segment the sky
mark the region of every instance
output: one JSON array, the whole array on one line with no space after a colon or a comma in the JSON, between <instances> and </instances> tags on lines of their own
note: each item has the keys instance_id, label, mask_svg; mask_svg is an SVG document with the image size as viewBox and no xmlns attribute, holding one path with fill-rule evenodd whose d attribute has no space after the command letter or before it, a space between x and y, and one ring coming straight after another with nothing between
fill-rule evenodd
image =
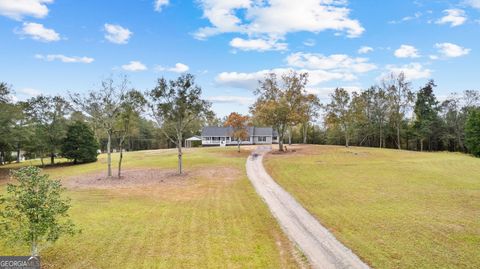
<instances>
[{"instance_id":1,"label":"sky","mask_svg":"<svg viewBox=\"0 0 480 269\"><path fill-rule=\"evenodd\" d=\"M280 74L292 70L309 73L308 91L317 94L323 102L327 102L329 94L338 86L351 91L359 91L379 83L386 74L404 72L415 90L433 78L438 86L436 93L439 99L445 99L450 93L478 89L480 53L480 0L296 0L197 0L193 1L169 0L0 0L0 80L12 86L17 100L23 100L40 94L68 96L68 92L85 92L98 89L102 79L126 75L135 89L145 91L153 88L160 77L173 79L186 72L192 73L203 90L203 97L211 101L215 112L220 116L234 112L246 113L255 99L253 91L267 72Z\"/></svg>"}]
</instances>

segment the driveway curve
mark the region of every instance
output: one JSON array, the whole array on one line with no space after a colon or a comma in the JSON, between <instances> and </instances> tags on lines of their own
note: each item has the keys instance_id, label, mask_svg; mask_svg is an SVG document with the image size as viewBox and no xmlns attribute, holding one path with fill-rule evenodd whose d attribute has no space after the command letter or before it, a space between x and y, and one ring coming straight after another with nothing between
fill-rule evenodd
<instances>
[{"instance_id":1,"label":"driveway curve","mask_svg":"<svg viewBox=\"0 0 480 269\"><path fill-rule=\"evenodd\" d=\"M296 243L306 256L313 267L325 269L330 268L370 268L363 262L349 249L342 244L287 192L270 177L263 167L263 158L266 152L270 151L270 147L258 147L251 156L247 159L246 166L248 176L258 194L261 196L280 225L289 238Z\"/></svg>"}]
</instances>

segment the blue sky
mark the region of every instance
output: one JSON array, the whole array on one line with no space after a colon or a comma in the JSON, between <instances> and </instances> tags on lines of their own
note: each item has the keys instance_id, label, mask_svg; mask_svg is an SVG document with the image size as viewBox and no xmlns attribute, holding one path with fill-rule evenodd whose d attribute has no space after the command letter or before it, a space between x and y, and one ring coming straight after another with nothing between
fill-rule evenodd
<instances>
[{"instance_id":1,"label":"blue sky","mask_svg":"<svg viewBox=\"0 0 480 269\"><path fill-rule=\"evenodd\" d=\"M268 71L281 73L291 69L310 72L309 92L317 93L324 102L334 87L344 87L353 91L378 83L386 73L404 71L416 89L432 77L438 83L438 98L445 98L449 93L478 88L480 53L480 0L391 0L387 1L369 0L201 0L191 1L169 0L124 0L120 1L94 0L0 0L0 79L12 85L18 99L24 99L41 93L66 95L68 91L81 92L97 88L101 80L112 75L126 74L136 89L145 90L152 88L158 77L174 78L184 71L195 75L205 97L214 103L214 109L220 117L234 110L245 114L253 99L252 91L260 78Z\"/></svg>"}]
</instances>

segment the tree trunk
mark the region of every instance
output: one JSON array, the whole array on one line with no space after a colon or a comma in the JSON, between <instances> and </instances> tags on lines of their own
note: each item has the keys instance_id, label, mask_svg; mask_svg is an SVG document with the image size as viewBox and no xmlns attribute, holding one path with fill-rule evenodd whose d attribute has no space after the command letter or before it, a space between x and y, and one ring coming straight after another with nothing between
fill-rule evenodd
<instances>
[{"instance_id":1,"label":"tree trunk","mask_svg":"<svg viewBox=\"0 0 480 269\"><path fill-rule=\"evenodd\" d=\"M37 244L36 239L32 239L31 244L31 256L34 257L38 257L38 248Z\"/></svg>"},{"instance_id":2,"label":"tree trunk","mask_svg":"<svg viewBox=\"0 0 480 269\"><path fill-rule=\"evenodd\" d=\"M406 150L409 150L409 138L408 133L407 131L406 138Z\"/></svg>"},{"instance_id":3,"label":"tree trunk","mask_svg":"<svg viewBox=\"0 0 480 269\"><path fill-rule=\"evenodd\" d=\"M349 147L349 140L350 140L348 135L346 135L346 147Z\"/></svg>"},{"instance_id":4,"label":"tree trunk","mask_svg":"<svg viewBox=\"0 0 480 269\"><path fill-rule=\"evenodd\" d=\"M32 246L31 253L30 253L32 257L36 257L38 256L38 252L37 241L36 243L34 239L32 242Z\"/></svg>"},{"instance_id":5,"label":"tree trunk","mask_svg":"<svg viewBox=\"0 0 480 269\"><path fill-rule=\"evenodd\" d=\"M398 123L397 130L397 141L398 149L401 150L401 146L400 133L400 126Z\"/></svg>"},{"instance_id":6,"label":"tree trunk","mask_svg":"<svg viewBox=\"0 0 480 269\"><path fill-rule=\"evenodd\" d=\"M292 143L292 131L291 126L288 130L288 144L291 145Z\"/></svg>"},{"instance_id":7,"label":"tree trunk","mask_svg":"<svg viewBox=\"0 0 480 269\"><path fill-rule=\"evenodd\" d=\"M240 147L241 143L239 139L237 142L238 144L238 153L240 153Z\"/></svg>"},{"instance_id":8,"label":"tree trunk","mask_svg":"<svg viewBox=\"0 0 480 269\"><path fill-rule=\"evenodd\" d=\"M111 135L110 130L107 135L108 135L107 148L107 176L110 177L112 176L111 163Z\"/></svg>"},{"instance_id":9,"label":"tree trunk","mask_svg":"<svg viewBox=\"0 0 480 269\"><path fill-rule=\"evenodd\" d=\"M119 144L119 149L120 153L118 167L118 177L120 180L121 176L121 171L123 156L123 148L124 138L122 138Z\"/></svg>"},{"instance_id":10,"label":"tree trunk","mask_svg":"<svg viewBox=\"0 0 480 269\"><path fill-rule=\"evenodd\" d=\"M278 136L279 140L279 151L283 152L284 151L283 146L283 135L278 134L280 135Z\"/></svg>"},{"instance_id":11,"label":"tree trunk","mask_svg":"<svg viewBox=\"0 0 480 269\"><path fill-rule=\"evenodd\" d=\"M385 145L382 144L383 140L383 129L384 128L380 127L379 134L379 148L383 148L381 147Z\"/></svg>"},{"instance_id":12,"label":"tree trunk","mask_svg":"<svg viewBox=\"0 0 480 269\"><path fill-rule=\"evenodd\" d=\"M54 160L55 156L55 153L52 152L50 155L50 160L52 166L55 162Z\"/></svg>"},{"instance_id":13,"label":"tree trunk","mask_svg":"<svg viewBox=\"0 0 480 269\"><path fill-rule=\"evenodd\" d=\"M420 146L421 150L419 151L423 152L423 150L424 146L423 148L424 143L424 139L421 139L420 142Z\"/></svg>"},{"instance_id":14,"label":"tree trunk","mask_svg":"<svg viewBox=\"0 0 480 269\"><path fill-rule=\"evenodd\" d=\"M460 135L457 134L458 142L459 149L464 152L465 150L464 151L464 146L461 138Z\"/></svg>"},{"instance_id":15,"label":"tree trunk","mask_svg":"<svg viewBox=\"0 0 480 269\"><path fill-rule=\"evenodd\" d=\"M178 137L177 143L178 153L178 171L181 176L182 172L182 140L182 136L181 133Z\"/></svg>"},{"instance_id":16,"label":"tree trunk","mask_svg":"<svg viewBox=\"0 0 480 269\"><path fill-rule=\"evenodd\" d=\"M178 148L178 172L181 176L182 172L182 153L181 144L179 144L177 148Z\"/></svg>"},{"instance_id":17,"label":"tree trunk","mask_svg":"<svg viewBox=\"0 0 480 269\"><path fill-rule=\"evenodd\" d=\"M20 163L20 143L17 143L17 155L16 162L19 163Z\"/></svg>"},{"instance_id":18,"label":"tree trunk","mask_svg":"<svg viewBox=\"0 0 480 269\"><path fill-rule=\"evenodd\" d=\"M303 127L303 144L307 144L307 135L308 127L308 123L305 123Z\"/></svg>"}]
</instances>

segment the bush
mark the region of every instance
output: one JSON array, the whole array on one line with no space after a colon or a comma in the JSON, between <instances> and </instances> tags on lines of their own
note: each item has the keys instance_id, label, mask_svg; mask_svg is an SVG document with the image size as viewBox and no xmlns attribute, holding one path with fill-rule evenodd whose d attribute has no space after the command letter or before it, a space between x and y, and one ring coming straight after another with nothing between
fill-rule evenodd
<instances>
[{"instance_id":1,"label":"bush","mask_svg":"<svg viewBox=\"0 0 480 269\"><path fill-rule=\"evenodd\" d=\"M62 155L66 158L72 160L75 164L79 162L81 163L92 162L97 161L97 157L98 155L97 151L99 147L93 132L90 127L86 124L82 122L77 121L68 127L67 135L63 142L62 147Z\"/></svg>"},{"instance_id":2,"label":"bush","mask_svg":"<svg viewBox=\"0 0 480 269\"><path fill-rule=\"evenodd\" d=\"M32 166L28 166L12 172L12 177L16 180L17 184L7 184L7 197L0 197L0 238L7 239L5 243L17 244L22 243L29 244L31 248L31 256L38 256L39 248L43 245L57 241L63 234L72 235L78 232L68 215L68 211L70 207L70 199L61 197L64 190L59 180L51 180L47 174L41 174L41 169Z\"/></svg>"},{"instance_id":3,"label":"bush","mask_svg":"<svg viewBox=\"0 0 480 269\"><path fill-rule=\"evenodd\" d=\"M478 157L480 157L480 109L478 108L476 109L472 109L469 113L466 121L465 130L465 139L466 145L469 151L474 155Z\"/></svg>"}]
</instances>

